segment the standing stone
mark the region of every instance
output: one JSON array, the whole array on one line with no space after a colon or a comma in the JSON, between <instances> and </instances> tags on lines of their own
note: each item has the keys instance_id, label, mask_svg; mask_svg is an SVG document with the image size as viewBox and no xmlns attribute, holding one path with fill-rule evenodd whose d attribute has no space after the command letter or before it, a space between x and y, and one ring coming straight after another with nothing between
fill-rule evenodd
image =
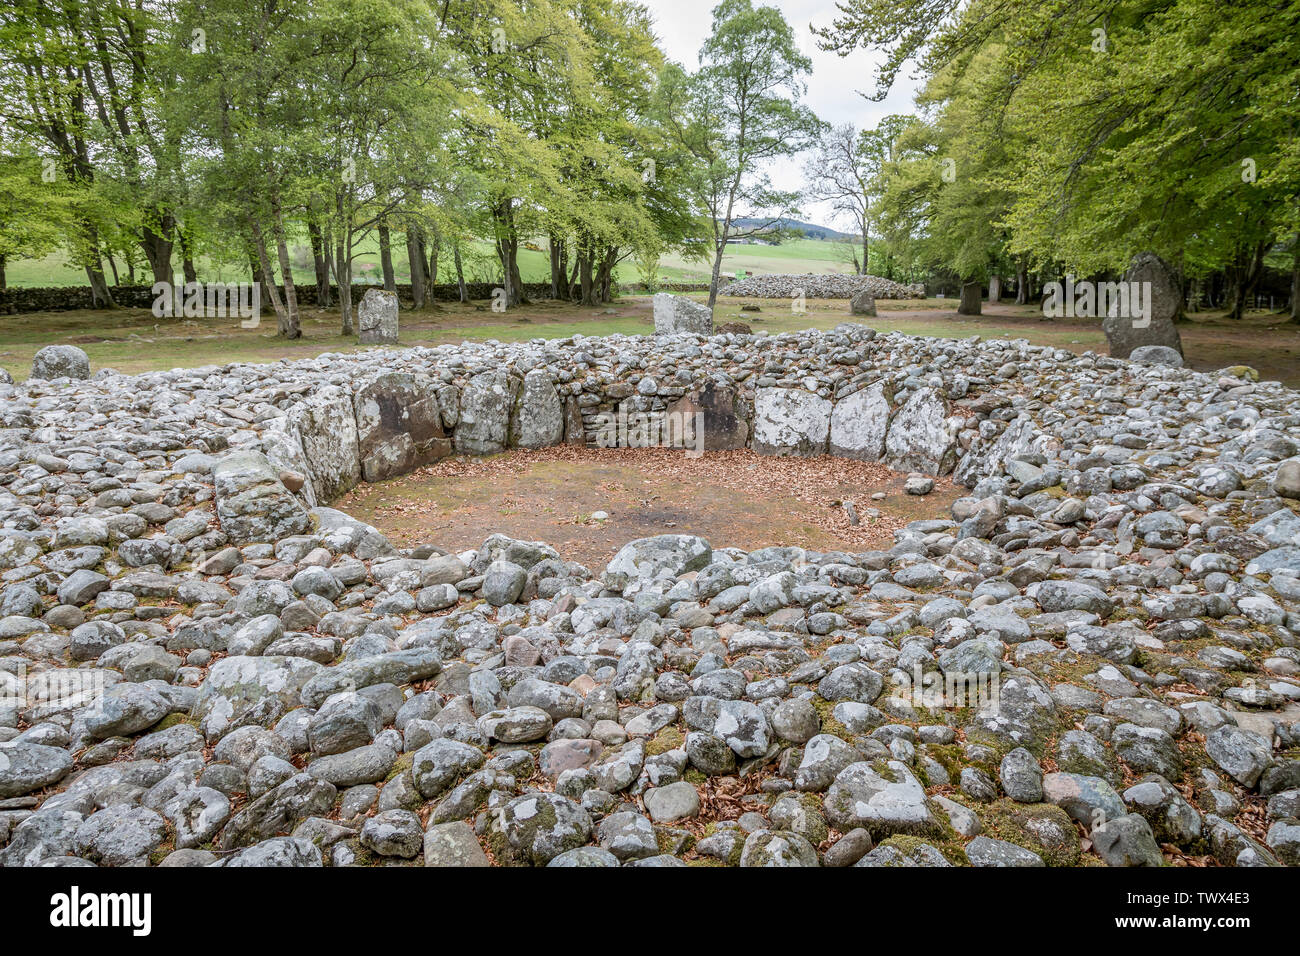
<instances>
[{"instance_id":1,"label":"standing stone","mask_svg":"<svg viewBox=\"0 0 1300 956\"><path fill-rule=\"evenodd\" d=\"M462 391L459 418L454 435L455 451L464 454L495 454L504 450L509 438L509 427L515 396L519 388L519 381L503 369L480 373L469 380Z\"/></svg>"},{"instance_id":2,"label":"standing stone","mask_svg":"<svg viewBox=\"0 0 1300 956\"><path fill-rule=\"evenodd\" d=\"M35 379L55 379L59 378L88 379L90 375L89 359L84 351L72 345L50 345L39 350L34 356L30 378Z\"/></svg>"},{"instance_id":3,"label":"standing stone","mask_svg":"<svg viewBox=\"0 0 1300 956\"><path fill-rule=\"evenodd\" d=\"M999 275L992 275L989 280L988 302L992 304L999 301L1001 297L1001 280Z\"/></svg>"},{"instance_id":4,"label":"standing stone","mask_svg":"<svg viewBox=\"0 0 1300 956\"><path fill-rule=\"evenodd\" d=\"M772 387L757 389L756 396L753 446L761 454L816 456L826 453L830 430L832 403L812 392L796 388Z\"/></svg>"},{"instance_id":5,"label":"standing stone","mask_svg":"<svg viewBox=\"0 0 1300 956\"><path fill-rule=\"evenodd\" d=\"M374 288L366 291L358 307L359 340L361 344L397 344L399 327L398 312L398 299L396 293Z\"/></svg>"},{"instance_id":6,"label":"standing stone","mask_svg":"<svg viewBox=\"0 0 1300 956\"><path fill-rule=\"evenodd\" d=\"M850 300L850 308L851 314L875 317L877 313L875 299L870 289L864 288L855 293Z\"/></svg>"},{"instance_id":7,"label":"standing stone","mask_svg":"<svg viewBox=\"0 0 1300 956\"><path fill-rule=\"evenodd\" d=\"M451 441L445 434L434 381L426 376L400 372L384 373L359 388L353 398L357 425L361 474L365 481L374 482L401 475L447 456L451 449Z\"/></svg>"},{"instance_id":8,"label":"standing stone","mask_svg":"<svg viewBox=\"0 0 1300 956\"><path fill-rule=\"evenodd\" d=\"M947 419L947 408L944 398L933 388L920 388L910 396L891 421L886 437L886 460L891 467L901 471L916 471L927 475L938 476L951 471L956 460L956 445L954 432Z\"/></svg>"},{"instance_id":9,"label":"standing stone","mask_svg":"<svg viewBox=\"0 0 1300 956\"><path fill-rule=\"evenodd\" d=\"M547 373L541 369L534 369L525 375L517 400L514 404L510 427L510 443L512 447L535 449L560 444L565 432L565 412L555 387Z\"/></svg>"},{"instance_id":10,"label":"standing stone","mask_svg":"<svg viewBox=\"0 0 1300 956\"><path fill-rule=\"evenodd\" d=\"M712 310L687 298L666 293L657 293L654 298L655 335L690 334L709 336L713 335L713 319Z\"/></svg>"},{"instance_id":11,"label":"standing stone","mask_svg":"<svg viewBox=\"0 0 1300 956\"><path fill-rule=\"evenodd\" d=\"M582 408L577 397L571 395L566 398L564 404L564 441L565 445L584 446L586 442L585 428L582 413Z\"/></svg>"},{"instance_id":12,"label":"standing stone","mask_svg":"<svg viewBox=\"0 0 1300 956\"><path fill-rule=\"evenodd\" d=\"M963 282L957 313L963 315L980 315L982 311L982 305L981 296L982 286L979 281Z\"/></svg>"},{"instance_id":13,"label":"standing stone","mask_svg":"<svg viewBox=\"0 0 1300 956\"><path fill-rule=\"evenodd\" d=\"M1148 252L1136 256L1122 281L1132 290L1136 282L1140 291L1140 300L1144 308L1142 316L1136 315L1130 294L1128 314L1121 315L1118 301L1109 302L1108 314L1102 322L1112 357L1127 358L1140 346L1165 346L1182 354L1181 339L1175 324L1182 314L1181 287L1172 269L1156 255Z\"/></svg>"},{"instance_id":14,"label":"standing stone","mask_svg":"<svg viewBox=\"0 0 1300 956\"><path fill-rule=\"evenodd\" d=\"M305 461L318 501L327 502L353 488L361 478L360 456L357 420L351 392L337 385L329 385L317 390L293 407L288 417L297 429Z\"/></svg>"},{"instance_id":15,"label":"standing stone","mask_svg":"<svg viewBox=\"0 0 1300 956\"><path fill-rule=\"evenodd\" d=\"M831 414L830 435L830 453L835 456L868 461L879 461L883 455L890 412L890 404L885 382L876 382L836 402Z\"/></svg>"},{"instance_id":16,"label":"standing stone","mask_svg":"<svg viewBox=\"0 0 1300 956\"><path fill-rule=\"evenodd\" d=\"M698 451L714 451L746 448L750 425L738 414L735 389L729 386L718 386L709 381L703 388L690 392L668 407L670 419L681 424L680 430L689 448ZM699 429L702 424L702 445Z\"/></svg>"}]
</instances>

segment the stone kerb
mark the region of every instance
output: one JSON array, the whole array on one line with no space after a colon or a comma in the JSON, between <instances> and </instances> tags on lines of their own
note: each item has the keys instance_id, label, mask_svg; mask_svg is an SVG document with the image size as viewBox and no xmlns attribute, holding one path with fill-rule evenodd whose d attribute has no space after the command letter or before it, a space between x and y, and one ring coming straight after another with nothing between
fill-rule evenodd
<instances>
[{"instance_id":1,"label":"stone kerb","mask_svg":"<svg viewBox=\"0 0 1300 956\"><path fill-rule=\"evenodd\" d=\"M808 456L825 455L886 463L892 468L938 476L952 473L963 450L956 436L962 419L943 390L927 386L912 390L896 405L894 387L883 379L834 393L784 385L724 386L708 380L697 386L667 384L648 389L645 378L602 383L595 391L558 387L547 369L499 367L458 379L435 366L402 370L373 373L354 382L338 381L317 385L283 414L267 421L255 444L272 468L302 474L305 479L298 495L308 507L326 504L362 482L396 478L452 454L496 454L508 449L594 443L600 419L630 408L633 415L677 415L689 422L684 436L705 451L749 448L761 454ZM696 421L704 427L697 437Z\"/></svg>"},{"instance_id":2,"label":"stone kerb","mask_svg":"<svg viewBox=\"0 0 1300 956\"><path fill-rule=\"evenodd\" d=\"M510 346L494 343L329 356L276 366L237 365L139 375L141 393L161 396L226 376L244 383L223 398L217 430L201 423L192 437L207 436L212 458L255 451L265 462L254 469L245 459L236 473L263 490L251 495L234 480L218 484L215 503L220 521L244 529L250 499L296 522L283 496L295 497L308 510L329 503L361 481L379 481L407 473L453 453L482 454L563 444L594 444L600 419L621 410L639 414L677 414L702 423L703 450L749 448L761 454L823 455L882 462L895 470L947 475L970 487L1015 465L1025 472L1054 447L1050 433L1018 396L1014 371L1034 354L1054 361L1055 352L1018 343L982 343L990 363L982 376L972 376L954 344L895 335L877 337L866 327L846 325L829 332L786 333L780 336L723 334L708 338L617 337L618 341L583 339ZM1154 383L1194 378L1202 374L1169 366L1137 365L1097 356L1085 360ZM944 373L918 376L914 370L937 357ZM114 389L114 382L92 380L75 384L76 389ZM1016 415L1003 414L1014 402L1022 402ZM1015 360L996 367L997 356ZM258 387L267 374L275 384Z\"/></svg>"}]
</instances>

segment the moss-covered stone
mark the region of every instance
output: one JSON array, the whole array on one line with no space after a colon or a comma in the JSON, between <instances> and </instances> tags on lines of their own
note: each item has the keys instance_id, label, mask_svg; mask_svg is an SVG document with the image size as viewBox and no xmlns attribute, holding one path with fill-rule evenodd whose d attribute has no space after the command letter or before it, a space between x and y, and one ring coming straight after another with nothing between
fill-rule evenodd
<instances>
[{"instance_id":1,"label":"moss-covered stone","mask_svg":"<svg viewBox=\"0 0 1300 956\"><path fill-rule=\"evenodd\" d=\"M980 809L979 813L985 835L1011 843L1040 855L1048 866L1076 866L1080 863L1081 849L1075 824L1064 810L1051 804L1020 804L1008 799L1001 799Z\"/></svg>"},{"instance_id":2,"label":"moss-covered stone","mask_svg":"<svg viewBox=\"0 0 1300 956\"><path fill-rule=\"evenodd\" d=\"M672 750L682 748L685 743L685 736L678 727L671 725L662 729L645 744L645 755L650 756L656 756Z\"/></svg>"}]
</instances>

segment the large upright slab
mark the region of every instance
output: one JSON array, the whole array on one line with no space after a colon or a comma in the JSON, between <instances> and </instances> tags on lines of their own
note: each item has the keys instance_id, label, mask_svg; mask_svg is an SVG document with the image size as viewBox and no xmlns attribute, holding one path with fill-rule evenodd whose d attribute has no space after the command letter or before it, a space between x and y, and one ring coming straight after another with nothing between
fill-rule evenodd
<instances>
[{"instance_id":1,"label":"large upright slab","mask_svg":"<svg viewBox=\"0 0 1300 956\"><path fill-rule=\"evenodd\" d=\"M1180 284L1172 268L1157 255L1147 252L1136 256L1123 280L1130 290L1127 309L1122 309L1119 303L1113 303L1103 322L1103 330L1108 340L1111 357L1128 358L1136 348L1147 346L1164 346L1182 354L1181 338L1175 324L1182 312L1182 297ZM1142 306L1141 313L1133 306L1133 289L1138 289Z\"/></svg>"},{"instance_id":2,"label":"large upright slab","mask_svg":"<svg viewBox=\"0 0 1300 956\"><path fill-rule=\"evenodd\" d=\"M363 296L358 308L358 319L359 339L362 344L394 344L398 342L399 324L399 310L397 294L379 289L369 289Z\"/></svg>"},{"instance_id":3,"label":"large upright slab","mask_svg":"<svg viewBox=\"0 0 1300 956\"><path fill-rule=\"evenodd\" d=\"M699 451L715 451L747 448L750 428L745 418L738 414L736 389L726 386L719 386L710 381L701 388L691 391L669 406L668 415L675 416L682 425L690 447ZM697 432L697 425L702 425L703 433L702 438Z\"/></svg>"},{"instance_id":4,"label":"large upright slab","mask_svg":"<svg viewBox=\"0 0 1300 956\"><path fill-rule=\"evenodd\" d=\"M328 502L354 487L361 478L357 424L351 392L337 385L329 385L319 389L294 407L288 415L297 428L315 492L319 502Z\"/></svg>"},{"instance_id":5,"label":"large upright slab","mask_svg":"<svg viewBox=\"0 0 1300 956\"><path fill-rule=\"evenodd\" d=\"M454 432L454 443L456 451L463 454L494 454L505 450L509 439L511 417L521 381L503 369L481 372L471 378L462 389L458 424Z\"/></svg>"},{"instance_id":6,"label":"large upright slab","mask_svg":"<svg viewBox=\"0 0 1300 956\"><path fill-rule=\"evenodd\" d=\"M773 387L758 389L756 393L753 446L760 454L815 456L826 454L831 424L832 403L812 392L797 388Z\"/></svg>"},{"instance_id":7,"label":"large upright slab","mask_svg":"<svg viewBox=\"0 0 1300 956\"><path fill-rule=\"evenodd\" d=\"M510 444L514 447L537 449L561 443L565 432L565 410L549 374L542 369L534 369L524 376L512 413L510 425Z\"/></svg>"},{"instance_id":8,"label":"large upright slab","mask_svg":"<svg viewBox=\"0 0 1300 956\"><path fill-rule=\"evenodd\" d=\"M666 293L657 293L654 298L655 335L681 334L685 333L709 336L713 335L713 319L712 310L687 298Z\"/></svg>"},{"instance_id":9,"label":"large upright slab","mask_svg":"<svg viewBox=\"0 0 1300 956\"><path fill-rule=\"evenodd\" d=\"M837 456L867 461L878 461L883 457L890 414L889 393L884 382L876 382L837 401L832 412L830 428L830 453Z\"/></svg>"},{"instance_id":10,"label":"large upright slab","mask_svg":"<svg viewBox=\"0 0 1300 956\"><path fill-rule=\"evenodd\" d=\"M353 398L358 432L361 474L365 481L372 482L404 474L451 454L451 442L443 428L436 382L427 376L393 372L380 375L360 387Z\"/></svg>"},{"instance_id":11,"label":"large upright slab","mask_svg":"<svg viewBox=\"0 0 1300 956\"><path fill-rule=\"evenodd\" d=\"M900 471L917 471L936 476L944 475L953 469L956 461L955 427L949 422L947 402L937 390L926 387L913 392L891 420L885 440L886 464Z\"/></svg>"}]
</instances>

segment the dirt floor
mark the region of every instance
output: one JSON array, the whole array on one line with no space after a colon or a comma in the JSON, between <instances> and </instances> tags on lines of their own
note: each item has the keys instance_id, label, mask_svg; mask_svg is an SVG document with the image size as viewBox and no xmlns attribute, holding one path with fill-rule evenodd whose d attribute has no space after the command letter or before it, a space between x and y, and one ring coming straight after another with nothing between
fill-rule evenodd
<instances>
[{"instance_id":1,"label":"dirt floor","mask_svg":"<svg viewBox=\"0 0 1300 956\"><path fill-rule=\"evenodd\" d=\"M351 352L362 348L354 337L341 337L336 310L305 310L302 316L302 338L290 342L276 335L273 317L266 317L258 329L244 330L236 319L156 319L147 309L16 314L0 322L0 365L20 380L28 374L33 354L46 344L76 344L89 354L93 369L113 367L127 373L242 361L261 362L308 357L331 351ZM652 300L647 296L625 296L606 306L589 307L551 301L532 303L500 314L481 303L442 303L436 308L417 312L406 310L401 315L401 345L425 345L494 339L508 341L617 333L642 334L653 331ZM1099 319L1044 319L1037 305L985 304L981 317L957 316L953 299L878 300L879 316L865 322L877 330L946 337L1025 338L1035 344L1106 353L1106 344ZM1262 377L1300 388L1300 327L1277 313L1253 312L1237 323L1216 312L1194 314L1180 329L1188 366L1205 372L1241 363L1256 368ZM737 320L773 334L803 328L828 328L852 320L845 300L807 300L807 312L795 313L787 300L722 298L714 311L717 324ZM761 311L741 311L745 305Z\"/></svg>"},{"instance_id":2,"label":"dirt floor","mask_svg":"<svg viewBox=\"0 0 1300 956\"><path fill-rule=\"evenodd\" d=\"M744 451L716 452L692 459L677 449L608 449L560 447L477 458L452 457L398 479L357 487L334 506L381 529L401 547L431 544L455 552L477 547L493 532L554 544L565 558L599 571L628 540L663 533L699 533L715 547L734 546L749 550L770 545L797 545L820 551L881 549L892 545L894 530L917 518L942 517L959 493L947 480L939 480L929 496L909 496L902 491L905 476L877 464L834 458L775 458ZM844 505L851 501L861 521L851 527ZM874 492L884 492L884 500L872 501ZM609 515L603 520L591 516L602 511Z\"/></svg>"}]
</instances>

